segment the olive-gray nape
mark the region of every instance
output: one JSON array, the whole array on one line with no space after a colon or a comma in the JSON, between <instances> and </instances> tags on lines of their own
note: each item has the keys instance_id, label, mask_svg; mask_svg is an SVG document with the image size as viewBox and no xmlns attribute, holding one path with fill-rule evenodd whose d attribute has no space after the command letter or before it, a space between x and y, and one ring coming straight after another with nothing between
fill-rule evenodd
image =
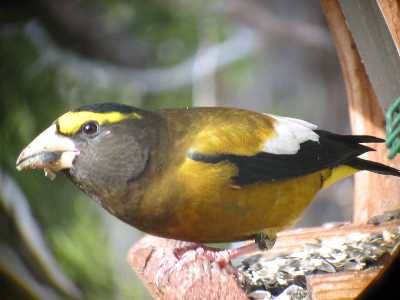
<instances>
[{"instance_id":1,"label":"olive-gray nape","mask_svg":"<svg viewBox=\"0 0 400 300\"><path fill-rule=\"evenodd\" d=\"M127 105L116 103L110 103L104 102L106 103L97 103L84 105L72 111L74 112L87 111L97 113L118 112L125 114L127 114L135 112L140 112L141 110L137 108Z\"/></svg>"}]
</instances>

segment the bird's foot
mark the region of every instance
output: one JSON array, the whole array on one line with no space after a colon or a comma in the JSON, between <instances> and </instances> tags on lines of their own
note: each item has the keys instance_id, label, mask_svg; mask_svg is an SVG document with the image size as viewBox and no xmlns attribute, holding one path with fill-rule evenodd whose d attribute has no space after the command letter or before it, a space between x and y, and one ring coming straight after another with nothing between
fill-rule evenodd
<instances>
[{"instance_id":1,"label":"bird's foot","mask_svg":"<svg viewBox=\"0 0 400 300\"><path fill-rule=\"evenodd\" d=\"M247 247L246 253L256 250L257 246L253 242L249 249L248 245L233 249L222 249L204 246L205 245L195 244L185 247L174 249L174 255L177 260L167 260L161 263L159 270L157 271L155 283L158 289L162 281L167 280L173 273L182 271L183 269L196 262L206 263L210 266L213 265L225 270L231 274L238 275L236 269L231 264L231 260L242 254L242 248Z\"/></svg>"},{"instance_id":2,"label":"bird's foot","mask_svg":"<svg viewBox=\"0 0 400 300\"><path fill-rule=\"evenodd\" d=\"M217 264L221 268L225 268L229 265L231 260L230 253L230 249L226 250L217 248L209 247L202 245L192 245L192 246L181 248L175 249L174 253L179 262L177 264L180 269L184 266L199 259L202 260L206 260L211 263Z\"/></svg>"},{"instance_id":3,"label":"bird's foot","mask_svg":"<svg viewBox=\"0 0 400 300\"><path fill-rule=\"evenodd\" d=\"M276 235L270 236L265 233L259 233L254 236L255 242L253 242L237 248L227 249L222 249L210 247L199 244L191 244L188 246L173 249L173 259L169 258L162 261L159 269L156 275L156 285L159 289L161 281L165 278L168 280L171 274L175 272L179 272L187 266L196 262L208 262L208 266L215 265L238 277L239 275L236 269L232 266L231 261L240 256L247 255L260 250L267 250L272 248L276 239Z\"/></svg>"}]
</instances>

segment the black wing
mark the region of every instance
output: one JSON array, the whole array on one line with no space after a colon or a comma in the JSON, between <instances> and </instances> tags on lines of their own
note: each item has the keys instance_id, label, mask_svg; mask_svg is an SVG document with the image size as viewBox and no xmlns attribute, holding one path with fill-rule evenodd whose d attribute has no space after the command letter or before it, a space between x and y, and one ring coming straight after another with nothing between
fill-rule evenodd
<instances>
[{"instance_id":1,"label":"black wing","mask_svg":"<svg viewBox=\"0 0 400 300\"><path fill-rule=\"evenodd\" d=\"M300 150L295 154L274 154L261 152L253 156L242 156L231 154L206 155L199 152L192 152L187 155L190 159L201 162L215 164L226 160L238 168L238 174L232 178L234 184L242 186L259 182L271 182L280 180L284 180L312 173L327 168L332 168L339 165L348 163L350 166L354 159L358 156L368 151L373 151L373 149L359 143L376 143L385 142L382 139L371 136L362 136L340 135L321 130L314 130L320 137L318 142L311 141L307 141L301 144Z\"/></svg>"}]
</instances>

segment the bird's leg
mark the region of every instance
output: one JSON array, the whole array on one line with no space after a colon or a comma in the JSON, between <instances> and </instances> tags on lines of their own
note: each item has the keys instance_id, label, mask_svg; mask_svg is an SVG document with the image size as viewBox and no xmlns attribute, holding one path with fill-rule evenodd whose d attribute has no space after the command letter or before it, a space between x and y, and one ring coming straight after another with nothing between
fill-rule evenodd
<instances>
[{"instance_id":1,"label":"bird's leg","mask_svg":"<svg viewBox=\"0 0 400 300\"><path fill-rule=\"evenodd\" d=\"M222 250L216 251L214 254L214 261L218 263L222 267L230 264L230 261L240 256L246 255L250 254L259 250L268 250L272 248L276 240L276 235L272 236L272 237L265 233L259 233L254 236L254 242L245 245L237 248Z\"/></svg>"},{"instance_id":2,"label":"bird's leg","mask_svg":"<svg viewBox=\"0 0 400 300\"><path fill-rule=\"evenodd\" d=\"M268 234L264 232L260 232L254 236L255 244L257 244L259 250L267 250L271 249L274 245L276 240L276 234L272 235L268 235Z\"/></svg>"},{"instance_id":3,"label":"bird's leg","mask_svg":"<svg viewBox=\"0 0 400 300\"><path fill-rule=\"evenodd\" d=\"M195 260L199 256L204 257L210 261L218 264L222 268L229 266L231 261L236 258L240 256L246 255L259 250L268 250L272 248L276 240L275 236L271 237L265 233L259 233L254 236L255 242L237 248L227 249L222 249L204 246L205 245L192 245L188 247L176 249L174 252L176 256L179 260L183 262L188 259L191 261Z\"/></svg>"},{"instance_id":4,"label":"bird's leg","mask_svg":"<svg viewBox=\"0 0 400 300\"><path fill-rule=\"evenodd\" d=\"M174 249L174 254L177 260L173 263L166 264L160 267L156 277L156 286L159 287L159 284L162 278L166 275L167 279L171 273L182 270L186 266L198 260L206 260L211 263L215 264L222 269L224 269L233 274L238 275L236 269L231 265L231 261L237 257L249 254L259 250L268 250L272 248L277 237L271 237L264 233L260 233L254 236L255 241L240 247L229 249L221 249L198 244L192 244L188 246Z\"/></svg>"}]
</instances>

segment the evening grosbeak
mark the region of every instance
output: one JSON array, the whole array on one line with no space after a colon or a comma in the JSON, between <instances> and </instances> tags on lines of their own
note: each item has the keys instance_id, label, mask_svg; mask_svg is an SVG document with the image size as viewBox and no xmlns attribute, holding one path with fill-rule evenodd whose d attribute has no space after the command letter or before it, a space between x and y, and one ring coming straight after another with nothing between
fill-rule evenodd
<instances>
[{"instance_id":1,"label":"evening grosbeak","mask_svg":"<svg viewBox=\"0 0 400 300\"><path fill-rule=\"evenodd\" d=\"M318 129L315 125L302 120L234 108L214 107L167 109L148 111L121 104L102 103L83 106L66 113L59 118L24 149L17 160L18 170L43 168L49 176L60 170L77 186L112 214L127 223L147 233L163 237L200 243L227 242L256 239L260 247L266 246L266 241L273 241L277 232L293 224L314 198L317 192L341 179L361 170L365 170L385 175L400 176L399 171L386 165L358 158L363 153L374 150L361 143L381 143L383 139L364 135L341 135Z\"/></svg>"}]
</instances>

